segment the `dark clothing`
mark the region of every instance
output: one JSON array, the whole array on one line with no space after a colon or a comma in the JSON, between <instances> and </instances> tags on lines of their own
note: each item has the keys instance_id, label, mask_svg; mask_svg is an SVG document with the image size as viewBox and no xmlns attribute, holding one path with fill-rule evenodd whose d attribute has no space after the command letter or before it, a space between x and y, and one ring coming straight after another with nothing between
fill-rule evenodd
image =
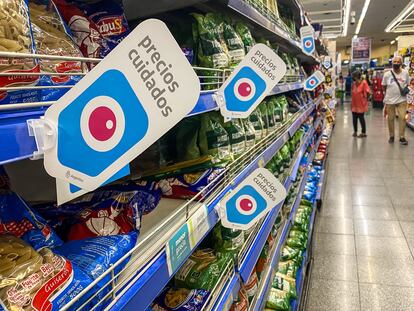
<instances>
[{"instance_id":1,"label":"dark clothing","mask_svg":"<svg viewBox=\"0 0 414 311\"><path fill-rule=\"evenodd\" d=\"M358 127L358 119L361 125L362 131L360 131L364 134L366 134L366 125L364 115L364 113L362 113L352 112L352 116L353 122L354 133L357 133Z\"/></svg>"}]
</instances>

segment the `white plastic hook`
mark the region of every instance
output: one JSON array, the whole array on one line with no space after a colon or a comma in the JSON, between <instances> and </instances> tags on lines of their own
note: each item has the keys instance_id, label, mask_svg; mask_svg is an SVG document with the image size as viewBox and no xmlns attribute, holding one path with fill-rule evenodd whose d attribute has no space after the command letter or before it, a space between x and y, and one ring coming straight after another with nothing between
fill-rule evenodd
<instances>
[{"instance_id":1,"label":"white plastic hook","mask_svg":"<svg viewBox=\"0 0 414 311\"><path fill-rule=\"evenodd\" d=\"M34 151L31 159L35 160L43 158L44 151L54 147L56 142L56 130L55 126L42 117L39 119L31 119L27 120L28 129L29 133L29 136L34 136L36 143L37 151Z\"/></svg>"}]
</instances>

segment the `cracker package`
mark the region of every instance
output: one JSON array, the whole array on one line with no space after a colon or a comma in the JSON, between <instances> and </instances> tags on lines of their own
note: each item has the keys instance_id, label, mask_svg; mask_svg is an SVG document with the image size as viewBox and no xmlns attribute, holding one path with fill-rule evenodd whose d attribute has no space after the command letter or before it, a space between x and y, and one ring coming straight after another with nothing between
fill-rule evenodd
<instances>
[{"instance_id":1,"label":"cracker package","mask_svg":"<svg viewBox=\"0 0 414 311\"><path fill-rule=\"evenodd\" d=\"M0 51L7 52L13 52L34 54L35 50L27 3L25 0L0 0ZM34 86L39 81L39 76L19 75L19 73L38 73L39 69L38 62L33 58L4 58L0 57L0 73L9 73L12 75L0 76L0 87L11 87ZM37 102L39 97L38 90L17 90L13 91L0 91L0 104L6 104L28 102Z\"/></svg>"},{"instance_id":2,"label":"cracker package","mask_svg":"<svg viewBox=\"0 0 414 311\"><path fill-rule=\"evenodd\" d=\"M155 300L149 309L153 311L199 311L203 310L208 299L210 295L209 291L201 289L195 289L191 290L184 288L180 288L167 286Z\"/></svg>"}]
</instances>

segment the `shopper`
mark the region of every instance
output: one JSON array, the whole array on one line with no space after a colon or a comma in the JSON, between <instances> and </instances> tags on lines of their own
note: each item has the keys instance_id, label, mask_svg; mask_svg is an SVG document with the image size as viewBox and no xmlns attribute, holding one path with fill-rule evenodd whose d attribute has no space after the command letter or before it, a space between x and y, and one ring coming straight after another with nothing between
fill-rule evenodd
<instances>
[{"instance_id":1,"label":"shopper","mask_svg":"<svg viewBox=\"0 0 414 311\"><path fill-rule=\"evenodd\" d=\"M337 97L340 101L341 106L342 105L344 104L345 90L345 81L342 75L343 74L340 74L338 79L337 80Z\"/></svg>"},{"instance_id":2,"label":"shopper","mask_svg":"<svg viewBox=\"0 0 414 311\"><path fill-rule=\"evenodd\" d=\"M392 69L384 74L382 82L385 94L384 101L387 110L389 134L389 143L394 143L394 127L396 112L398 113L399 131L399 140L402 145L407 145L408 143L405 137L405 132L406 124L405 117L407 109L407 95L408 91L407 86L409 85L410 79L408 72L404 69L402 69L402 56L397 56L392 59Z\"/></svg>"},{"instance_id":3,"label":"shopper","mask_svg":"<svg viewBox=\"0 0 414 311\"><path fill-rule=\"evenodd\" d=\"M352 85L352 96L351 107L353 123L353 128L354 130L353 137L357 137L362 138L366 137L366 126L364 114L368 111L368 97L371 92L367 81L361 78L361 71L356 71L352 73L353 84ZM358 126L358 119L361 125L361 134L357 136Z\"/></svg>"}]
</instances>

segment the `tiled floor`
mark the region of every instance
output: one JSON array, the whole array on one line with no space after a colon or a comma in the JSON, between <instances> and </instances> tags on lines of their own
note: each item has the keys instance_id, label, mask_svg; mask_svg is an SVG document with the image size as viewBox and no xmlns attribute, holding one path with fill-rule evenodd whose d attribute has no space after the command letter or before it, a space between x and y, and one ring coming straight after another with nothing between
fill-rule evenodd
<instances>
[{"instance_id":1,"label":"tiled floor","mask_svg":"<svg viewBox=\"0 0 414 311\"><path fill-rule=\"evenodd\" d=\"M402 146L398 143L388 144L388 130L381 110L373 110L367 117L368 137L364 139L352 137L352 118L348 103L343 107L339 107L336 124L329 149L327 181L322 210L318 215L313 245L314 259L306 309L307 311L366 310L402 311L414 310L414 150L414 132L407 128L408 146Z\"/></svg>"}]
</instances>

